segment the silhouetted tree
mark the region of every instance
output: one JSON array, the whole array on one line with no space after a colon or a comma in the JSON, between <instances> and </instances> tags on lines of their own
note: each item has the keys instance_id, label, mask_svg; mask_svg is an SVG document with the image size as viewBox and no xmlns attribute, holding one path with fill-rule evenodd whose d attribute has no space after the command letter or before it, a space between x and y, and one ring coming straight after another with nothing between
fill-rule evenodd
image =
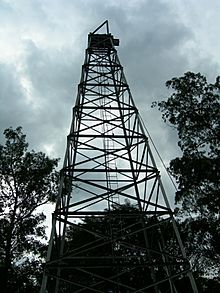
<instances>
[{"instance_id":1,"label":"silhouetted tree","mask_svg":"<svg viewBox=\"0 0 220 293\"><path fill-rule=\"evenodd\" d=\"M184 238L186 248L194 264L196 270L200 276L205 273L207 275L216 274L220 269L220 224L219 220L220 206L220 95L219 97L220 89L219 76L214 84L208 83L206 77L199 73L186 72L182 77L172 79L166 82L166 86L171 90L171 95L164 101L154 103L153 106L157 106L162 113L163 120L177 131L179 139L178 143L183 155L171 160L169 170L176 179L178 184L178 188L175 199L179 209L178 215L182 217L181 224L181 228Z\"/></svg>"},{"instance_id":2,"label":"silhouetted tree","mask_svg":"<svg viewBox=\"0 0 220 293\"><path fill-rule=\"evenodd\" d=\"M152 273L151 269L154 271L156 280L163 280L158 285L159 292L170 292L170 285L167 279L167 272L164 267L165 258L160 254L162 242L163 244L163 252L167 254L166 264L170 261L172 265L167 265L174 276L180 272L180 266L167 255L180 257L178 241L173 234L172 223L170 218L160 218L141 213L137 207L127 203L123 205L114 205L111 210L105 210L102 215L90 216L83 218L81 222L70 225L66 235L65 250L64 257L62 261L62 268L60 286L63 292L74 292L83 289L87 292L116 292L126 293L146 290L148 293L155 293L153 286ZM176 288L181 290L177 292L192 292L188 277L184 279L184 291L182 291L182 274L174 280ZM50 289L52 293L55 285L54 278L51 279ZM150 251L150 257L146 248L146 236L148 240L147 246ZM181 269L185 266L188 268L187 262ZM52 253L56 253L55 247ZM55 269L53 274L56 275Z\"/></svg>"},{"instance_id":3,"label":"silhouetted tree","mask_svg":"<svg viewBox=\"0 0 220 293\"><path fill-rule=\"evenodd\" d=\"M57 174L55 168L59 160L48 158L44 153L40 152L28 151L28 144L20 126L14 130L11 128L4 130L5 140L5 145L0 145L0 207L1 211L0 220L0 254L1 264L0 262L1 271L0 278L1 292L34 292L34 288L38 289L38 277L40 274L40 268L41 262L39 258L43 253L45 244L41 240L46 238L44 225L45 215L39 212L38 208L52 200L57 191Z\"/></svg>"}]
</instances>

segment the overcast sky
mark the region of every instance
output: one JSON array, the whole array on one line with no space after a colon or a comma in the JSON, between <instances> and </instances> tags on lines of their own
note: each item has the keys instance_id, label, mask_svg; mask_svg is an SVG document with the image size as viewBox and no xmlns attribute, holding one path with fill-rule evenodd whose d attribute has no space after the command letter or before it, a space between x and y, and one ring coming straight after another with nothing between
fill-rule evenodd
<instances>
[{"instance_id":1,"label":"overcast sky","mask_svg":"<svg viewBox=\"0 0 220 293\"><path fill-rule=\"evenodd\" d=\"M111 33L120 40L118 54L122 64L136 104L166 164L178 152L175 133L161 121L160 113L155 109L150 108L152 101L164 99L169 93L165 87L165 81L175 76L181 76L187 71L201 72L207 76L210 82L214 82L215 78L220 73L220 40L219 35L220 19L219 15L220 7L220 0L110 0L106 1L100 0L0 0L0 111L1 143L3 138L2 133L4 128L22 126L32 149L45 152L53 157L63 157L66 145L66 136L69 131L72 111L75 101L85 51L87 44L87 35L104 21L109 20Z\"/></svg>"}]
</instances>

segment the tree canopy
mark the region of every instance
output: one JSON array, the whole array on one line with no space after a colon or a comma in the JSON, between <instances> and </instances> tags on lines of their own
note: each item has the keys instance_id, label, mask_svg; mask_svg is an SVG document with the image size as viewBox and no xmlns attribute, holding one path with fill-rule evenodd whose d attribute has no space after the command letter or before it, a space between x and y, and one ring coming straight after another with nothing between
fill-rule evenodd
<instances>
[{"instance_id":1,"label":"tree canopy","mask_svg":"<svg viewBox=\"0 0 220 293\"><path fill-rule=\"evenodd\" d=\"M181 77L176 77L166 82L166 86L171 90L171 95L165 100L159 102L155 102L152 106L157 106L162 113L162 117L165 122L176 130L179 138L178 145L182 152L181 156L173 159L170 163L169 169L171 173L176 179L178 184L178 188L175 199L179 209L179 216L181 216L181 228L185 245L197 272L201 277L204 273L207 276L214 275L219 272L220 267L219 263L220 257L219 245L220 241L219 231L220 231L219 217L220 209L220 81L218 76L214 84L208 83L207 78L199 73L187 72Z\"/></svg>"},{"instance_id":2,"label":"tree canopy","mask_svg":"<svg viewBox=\"0 0 220 293\"><path fill-rule=\"evenodd\" d=\"M185 273L189 266L188 261L181 257L181 253L178 241L174 234L173 227L173 223L170 217L161 218L144 212L140 212L139 207L132 205L128 202L124 204L116 204L100 213L92 216L86 216L80 219L80 222L72 222L68 229L65 240L65 252L62 261L62 269L59 276L60 280L59 285L63 292L121 292L125 293L132 292L155 292L155 279L158 282L157 287L158 292L170 292L170 281L167 275L169 268L169 275L173 274L172 283L172 288L178 288L178 292L193 292L188 278ZM50 268L49 287L53 293L55 286L54 276L56 276L56 271L52 263ZM59 248L58 241L53 248L53 252L55 256ZM161 245L163 245L163 250L164 256L161 252Z\"/></svg>"},{"instance_id":3,"label":"tree canopy","mask_svg":"<svg viewBox=\"0 0 220 293\"><path fill-rule=\"evenodd\" d=\"M183 77L174 78L166 82L166 86L172 90L172 94L167 100L157 103L159 109L162 113L163 120L176 129L178 134L179 139L178 144L182 152L182 157L173 159L170 164L170 170L177 180L179 185L179 190L176 194L176 203L182 203L184 211L199 213L203 215L214 213L218 213L220 208L219 186L220 182L220 95L219 97L220 88L219 77L214 84L208 83L206 77L198 73L187 72Z\"/></svg>"},{"instance_id":4,"label":"tree canopy","mask_svg":"<svg viewBox=\"0 0 220 293\"><path fill-rule=\"evenodd\" d=\"M58 163L58 159L51 159L41 152L29 151L25 136L22 131L21 126L15 129L9 128L4 131L5 139L5 145L0 145L0 207L1 211L0 220L0 235L1 279L0 283L6 292L23 292L29 288L29 290L37 289L39 284L37 278L40 262L39 258L42 254L45 246L42 242L42 239L46 239L44 221L46 216L37 209L52 200L57 191L57 173L55 169Z\"/></svg>"}]
</instances>

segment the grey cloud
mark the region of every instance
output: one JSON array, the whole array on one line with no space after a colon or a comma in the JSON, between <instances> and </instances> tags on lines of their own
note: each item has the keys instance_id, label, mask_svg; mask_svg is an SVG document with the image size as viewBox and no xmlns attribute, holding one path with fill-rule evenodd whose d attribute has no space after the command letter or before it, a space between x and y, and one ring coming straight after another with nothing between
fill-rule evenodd
<instances>
[{"instance_id":1,"label":"grey cloud","mask_svg":"<svg viewBox=\"0 0 220 293\"><path fill-rule=\"evenodd\" d=\"M54 153L61 157L65 149L65 143L71 119L71 109L74 103L86 46L87 34L94 29L106 19L109 19L111 32L115 37L119 37L121 43L118 52L122 64L136 104L163 157L167 159L168 153L172 155L178 151L174 132L164 125L157 110L149 108L152 101L163 98L167 94L164 84L167 79L183 74L187 70L201 70L211 74L213 62L198 55L195 59L196 51L191 51L187 45L191 43L196 48L193 30L182 22L170 1L126 1L103 1L99 0L67 1L23 1L28 5L12 4L10 8L6 5L5 10L11 22L18 25L18 33L21 33L20 40L24 43L23 32L26 40L23 45L22 60L22 72L18 72L15 65L5 66L0 73L0 82L5 88L8 81L10 88L5 99L1 90L1 99L4 99L4 111L1 109L1 126L8 124L22 125L27 133L33 148L41 149L45 144L54 146ZM19 74L26 76L31 85L31 102L27 103L27 94L22 86ZM15 17L14 23L11 16Z\"/></svg>"},{"instance_id":2,"label":"grey cloud","mask_svg":"<svg viewBox=\"0 0 220 293\"><path fill-rule=\"evenodd\" d=\"M57 50L50 50L49 52L39 47L31 41L26 43L26 49L27 53L24 62L24 74L28 77L32 87L32 95L37 109L35 110L33 122L36 126L32 125L35 129L35 137L31 138L42 147L45 144L53 144L55 149L53 150L60 155L63 151L61 146L61 142L64 142L67 134L67 130L70 124L71 113L71 109L74 103L74 95L75 91L73 87L76 87L77 83L73 84L73 80L79 81L80 72L74 71L74 66L70 49L66 48L61 51ZM76 62L78 69L81 66Z\"/></svg>"},{"instance_id":3,"label":"grey cloud","mask_svg":"<svg viewBox=\"0 0 220 293\"><path fill-rule=\"evenodd\" d=\"M166 164L178 154L177 140L176 133L162 122L160 113L155 109L150 108L152 101L163 99L169 94L165 88L165 81L175 76L181 76L186 70L199 71L213 78L219 70L219 62L201 54L199 45L197 42L193 25L189 26L180 15L180 11L173 5L173 1L131 0L111 0L107 1L99 0L66 1L56 0L24 0L15 2L0 2L0 17L7 41L11 38L13 44L18 45L22 52L17 63L10 64L10 60L0 65L0 124L2 130L10 126L23 126L31 147L37 150L48 151L47 146L52 149L51 155L55 157L63 157L66 145L66 137L68 133L75 99L87 42L87 34L98 26L105 20L109 20L111 33L120 39L118 53L135 102L144 121L160 153ZM29 92L24 87L22 82L24 76L30 84ZM164 179L169 191L173 194L167 179ZM17 45L13 49L17 54ZM157 158L158 165L162 164Z\"/></svg>"},{"instance_id":4,"label":"grey cloud","mask_svg":"<svg viewBox=\"0 0 220 293\"><path fill-rule=\"evenodd\" d=\"M15 127L21 125L25 122L25 117L28 117L29 113L28 112L28 106L25 92L20 80L19 75L15 66L7 64L0 64L0 125L2 130L3 130L9 127ZM2 132L1 135L2 137Z\"/></svg>"},{"instance_id":5,"label":"grey cloud","mask_svg":"<svg viewBox=\"0 0 220 293\"><path fill-rule=\"evenodd\" d=\"M12 8L11 8L10 4L4 1L1 1L0 4L0 14L1 18L3 21L6 20L6 16L7 16L9 15L7 14L12 12Z\"/></svg>"}]
</instances>

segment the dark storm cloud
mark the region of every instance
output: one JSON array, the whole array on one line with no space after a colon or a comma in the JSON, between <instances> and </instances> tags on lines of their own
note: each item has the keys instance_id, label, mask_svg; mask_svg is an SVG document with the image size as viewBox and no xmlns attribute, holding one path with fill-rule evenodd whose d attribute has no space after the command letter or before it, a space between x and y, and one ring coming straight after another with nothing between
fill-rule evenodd
<instances>
[{"instance_id":1,"label":"dark storm cloud","mask_svg":"<svg viewBox=\"0 0 220 293\"><path fill-rule=\"evenodd\" d=\"M165 89L164 83L168 79L176 75L181 74L188 69L188 56L182 52L182 47L193 39L193 34L190 28L178 22L178 16L172 11L171 6L163 1L130 1L126 6L119 2L107 2L103 5L97 8L101 1L94 1L92 5L88 6L87 13L90 19L93 14L93 21L90 22L95 24L94 15L97 20L96 25L99 25L98 19L98 15L109 19L111 31L115 37L120 37L120 45L118 49L118 53L121 61L137 107L141 110L141 114L154 138L162 131L163 135L156 142L160 150L166 154L166 148L163 146L166 145L171 153L176 149L176 137L175 133L166 128L161 121L159 112L151 109L151 103L155 100L160 98Z\"/></svg>"},{"instance_id":2,"label":"dark storm cloud","mask_svg":"<svg viewBox=\"0 0 220 293\"><path fill-rule=\"evenodd\" d=\"M169 78L176 74L182 74L188 67L188 54L181 51L188 42L193 41L193 35L191 29L178 22L177 15L171 10L169 5L155 1L145 1L144 4L136 8L131 18L127 16L127 24L124 26L130 29L130 36L127 32L126 38L122 38L121 58L125 68L129 83L130 83L137 97L137 101L142 102L145 95L145 103L146 101L146 96L151 101L153 95L161 94L161 89L164 88L164 82Z\"/></svg>"},{"instance_id":3,"label":"dark storm cloud","mask_svg":"<svg viewBox=\"0 0 220 293\"><path fill-rule=\"evenodd\" d=\"M67 130L70 124L72 109L74 102L73 96L75 93L76 81L74 85L73 79L79 81L79 72L73 70L76 65L80 70L80 65L78 61L73 64L71 50L67 48L63 48L62 51L54 49L48 51L38 47L33 41L30 41L25 44L27 53L25 56L25 64L23 72L28 77L32 87L32 92L36 109L34 113L33 126L36 130L35 135L32 139L42 147L44 145L51 145L53 148L53 152L61 154L65 150L60 148L60 144L65 141L66 136L69 132Z\"/></svg>"},{"instance_id":4,"label":"dark storm cloud","mask_svg":"<svg viewBox=\"0 0 220 293\"><path fill-rule=\"evenodd\" d=\"M71 109L74 103L86 46L87 34L92 31L106 19L110 21L110 28L113 35L120 38L119 56L136 103L145 122L161 152L166 159L169 152L172 156L177 151L175 134L161 122L160 113L155 109L150 108L152 101L163 98L167 94L164 84L167 79L183 74L187 70L202 70L210 74L213 62L205 58L200 58L199 53L195 54L196 50L188 48L195 46L195 39L192 29L181 22L178 12L174 10L171 1L112 1L90 0L74 1L44 0L32 1L22 0L15 3L8 1L4 8L5 42L6 46L11 42L11 47L6 47L7 52L11 51L18 55L18 62L6 60L0 72L0 83L2 87L0 91L1 106L0 110L1 128L12 126L22 125L27 133L32 147L43 151L48 150L52 155L62 156L65 149L66 138L71 120Z\"/></svg>"},{"instance_id":5,"label":"dark storm cloud","mask_svg":"<svg viewBox=\"0 0 220 293\"><path fill-rule=\"evenodd\" d=\"M66 139L71 121L72 109L74 105L77 92L77 85L80 79L81 69L87 44L87 34L92 31L105 20L109 20L111 34L120 39L118 51L119 56L136 105L166 165L178 154L176 132L162 122L159 111L150 107L152 101L164 99L169 93L165 88L165 81L175 76L179 76L188 70L205 73L212 82L214 77L219 74L219 60L213 58L201 45L209 43L209 35L200 30L201 14L207 21L206 10L213 9L210 5L206 6L203 1L197 12L191 14L190 7L195 7L192 0L182 2L177 0L111 0L107 1L99 0L82 0L78 1L64 0L22 0L16 1L0 1L0 11L1 25L0 36L1 40L0 49L0 118L1 134L5 127L22 125L32 148L45 152L54 157L63 157L66 145ZM209 31L212 31L212 41L207 48L217 47L214 39L218 37L216 29L212 30L216 18L209 19ZM174 193L167 180L163 178L172 197ZM191 15L191 19L186 19L185 13ZM156 155L158 164L161 168L161 164ZM202 36L206 41L202 41Z\"/></svg>"},{"instance_id":6,"label":"dark storm cloud","mask_svg":"<svg viewBox=\"0 0 220 293\"><path fill-rule=\"evenodd\" d=\"M0 64L0 125L2 130L11 126L17 125L18 121L21 125L25 121L25 117L28 117L29 113L28 112L29 108L28 103L26 99L26 93L20 81L19 74L15 66L5 63L7 64Z\"/></svg>"}]
</instances>

